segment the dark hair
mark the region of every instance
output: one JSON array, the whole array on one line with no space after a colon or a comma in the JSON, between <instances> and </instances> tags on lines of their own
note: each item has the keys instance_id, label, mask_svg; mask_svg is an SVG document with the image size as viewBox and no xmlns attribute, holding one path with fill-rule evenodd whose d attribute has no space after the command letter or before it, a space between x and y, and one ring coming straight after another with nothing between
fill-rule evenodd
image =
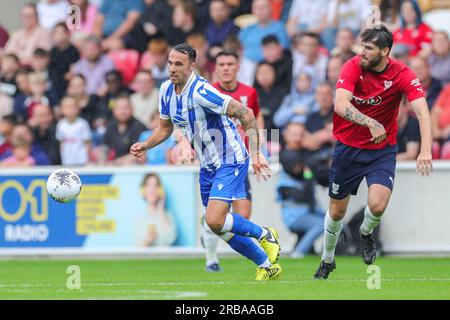
<instances>
[{"instance_id":1,"label":"dark hair","mask_svg":"<svg viewBox=\"0 0 450 320\"><path fill-rule=\"evenodd\" d=\"M60 28L65 29L63 30L67 33L69 33L69 30L66 23L64 22L60 22L58 23L53 27L53 31L57 29L58 28Z\"/></svg>"},{"instance_id":2,"label":"dark hair","mask_svg":"<svg viewBox=\"0 0 450 320\"><path fill-rule=\"evenodd\" d=\"M151 77L152 79L153 77L153 76L150 70L144 69L139 69L136 73L136 75L141 73L144 74L145 74Z\"/></svg>"},{"instance_id":3,"label":"dark hair","mask_svg":"<svg viewBox=\"0 0 450 320\"><path fill-rule=\"evenodd\" d=\"M276 44L280 44L279 40L278 39L275 35L269 35L265 37L262 40L262 44L263 46L269 44L275 43Z\"/></svg>"},{"instance_id":4,"label":"dark hair","mask_svg":"<svg viewBox=\"0 0 450 320\"><path fill-rule=\"evenodd\" d=\"M6 115L1 118L1 121L7 122L13 125L14 127L18 122L18 120L16 114L8 114L10 115Z\"/></svg>"},{"instance_id":5,"label":"dark hair","mask_svg":"<svg viewBox=\"0 0 450 320\"><path fill-rule=\"evenodd\" d=\"M417 1L413 0L407 0L402 3L402 5L407 2L409 2L411 3L416 14L416 26L419 26L422 22L422 15L420 7ZM406 23L402 15L401 18L401 29L407 28L406 27Z\"/></svg>"},{"instance_id":6,"label":"dark hair","mask_svg":"<svg viewBox=\"0 0 450 320\"><path fill-rule=\"evenodd\" d=\"M76 74L68 81L71 82L69 81L75 78L79 78L83 80L82 81L86 84L86 79L84 75L79 73Z\"/></svg>"},{"instance_id":7,"label":"dark hair","mask_svg":"<svg viewBox=\"0 0 450 320\"><path fill-rule=\"evenodd\" d=\"M40 48L36 48L33 53L33 57L36 57L45 58L49 57L49 53L44 49Z\"/></svg>"},{"instance_id":8,"label":"dark hair","mask_svg":"<svg viewBox=\"0 0 450 320\"><path fill-rule=\"evenodd\" d=\"M232 56L236 58L239 62L239 57L237 53L235 51L229 50L221 50L215 57L215 62L217 62L217 59L221 56Z\"/></svg>"},{"instance_id":9,"label":"dark hair","mask_svg":"<svg viewBox=\"0 0 450 320\"><path fill-rule=\"evenodd\" d=\"M391 51L393 44L393 35L384 25L380 24L368 29L364 30L361 36L362 42L369 42L375 44L379 49L389 48L389 51Z\"/></svg>"},{"instance_id":10,"label":"dark hair","mask_svg":"<svg viewBox=\"0 0 450 320\"><path fill-rule=\"evenodd\" d=\"M121 84L123 81L123 77L121 73L119 71L115 70L110 70L112 71L108 71L105 75L105 80L106 80L111 77L113 77L118 80Z\"/></svg>"},{"instance_id":11,"label":"dark hair","mask_svg":"<svg viewBox=\"0 0 450 320\"><path fill-rule=\"evenodd\" d=\"M304 37L308 37L316 39L319 44L321 43L320 36L320 35L314 32L304 32L300 34L300 39Z\"/></svg>"},{"instance_id":12,"label":"dark hair","mask_svg":"<svg viewBox=\"0 0 450 320\"><path fill-rule=\"evenodd\" d=\"M193 62L195 62L196 58L196 51L193 47L186 43L182 43L174 46L172 49L176 51L184 54L188 56L190 61Z\"/></svg>"}]
</instances>

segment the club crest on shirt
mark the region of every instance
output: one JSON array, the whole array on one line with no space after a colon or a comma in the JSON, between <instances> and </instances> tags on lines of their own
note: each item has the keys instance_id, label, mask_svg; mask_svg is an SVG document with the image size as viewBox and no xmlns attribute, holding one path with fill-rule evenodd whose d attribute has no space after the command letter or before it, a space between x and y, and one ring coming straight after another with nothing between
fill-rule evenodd
<instances>
[{"instance_id":1,"label":"club crest on shirt","mask_svg":"<svg viewBox=\"0 0 450 320\"><path fill-rule=\"evenodd\" d=\"M386 90L391 87L393 82L391 81L384 81L384 90Z\"/></svg>"}]
</instances>

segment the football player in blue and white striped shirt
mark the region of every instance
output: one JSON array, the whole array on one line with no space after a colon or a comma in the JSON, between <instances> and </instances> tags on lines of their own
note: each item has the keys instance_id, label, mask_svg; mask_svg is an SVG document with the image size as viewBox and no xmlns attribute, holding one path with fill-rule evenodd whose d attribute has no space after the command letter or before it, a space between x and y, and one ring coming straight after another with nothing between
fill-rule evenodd
<instances>
[{"instance_id":1,"label":"football player in blue and white striped shirt","mask_svg":"<svg viewBox=\"0 0 450 320\"><path fill-rule=\"evenodd\" d=\"M168 60L170 80L163 83L160 90L159 108L160 112L160 125L146 141L135 143L129 152L137 158L143 158L147 150L154 147L169 138L173 131L174 125L182 131L196 152L201 162L200 179L200 188L203 205L206 207L205 222L210 229L224 240L236 251L254 262L257 266L256 281L262 281L279 278L282 267L277 263L280 250L277 232L272 228L261 227L235 213L229 213L230 205L234 200L245 198L245 179L251 158L254 173L259 181L261 176L265 179L270 176L268 163L260 151L258 129L252 110L217 90L203 78L194 73L196 54L195 49L186 44L179 44L171 49ZM248 153L239 134L229 117L238 118L249 136L250 145ZM260 248L251 238L257 239L260 243Z\"/></svg>"}]
</instances>

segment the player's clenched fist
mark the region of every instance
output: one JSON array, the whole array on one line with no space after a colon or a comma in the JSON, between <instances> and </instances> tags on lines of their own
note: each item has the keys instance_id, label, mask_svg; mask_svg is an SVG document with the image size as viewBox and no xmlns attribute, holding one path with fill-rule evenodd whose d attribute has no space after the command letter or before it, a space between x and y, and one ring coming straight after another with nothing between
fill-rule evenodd
<instances>
[{"instance_id":1,"label":"player's clenched fist","mask_svg":"<svg viewBox=\"0 0 450 320\"><path fill-rule=\"evenodd\" d=\"M371 141L377 144L380 143L386 139L386 133L385 129L383 125L377 121L374 120L370 126L369 127L372 137Z\"/></svg>"},{"instance_id":2,"label":"player's clenched fist","mask_svg":"<svg viewBox=\"0 0 450 320\"><path fill-rule=\"evenodd\" d=\"M142 160L145 155L146 150L147 150L146 146L144 142L140 142L133 144L130 149L130 153L134 156L140 160Z\"/></svg>"}]
</instances>

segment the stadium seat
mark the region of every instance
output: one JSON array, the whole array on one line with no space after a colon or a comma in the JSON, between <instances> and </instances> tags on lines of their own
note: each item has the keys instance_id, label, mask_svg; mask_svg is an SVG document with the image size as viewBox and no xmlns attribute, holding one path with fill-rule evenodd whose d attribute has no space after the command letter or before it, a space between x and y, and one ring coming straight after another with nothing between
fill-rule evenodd
<instances>
[{"instance_id":1,"label":"stadium seat","mask_svg":"<svg viewBox=\"0 0 450 320\"><path fill-rule=\"evenodd\" d=\"M432 159L439 159L440 157L440 144L437 142L433 142L432 147Z\"/></svg>"}]
</instances>

